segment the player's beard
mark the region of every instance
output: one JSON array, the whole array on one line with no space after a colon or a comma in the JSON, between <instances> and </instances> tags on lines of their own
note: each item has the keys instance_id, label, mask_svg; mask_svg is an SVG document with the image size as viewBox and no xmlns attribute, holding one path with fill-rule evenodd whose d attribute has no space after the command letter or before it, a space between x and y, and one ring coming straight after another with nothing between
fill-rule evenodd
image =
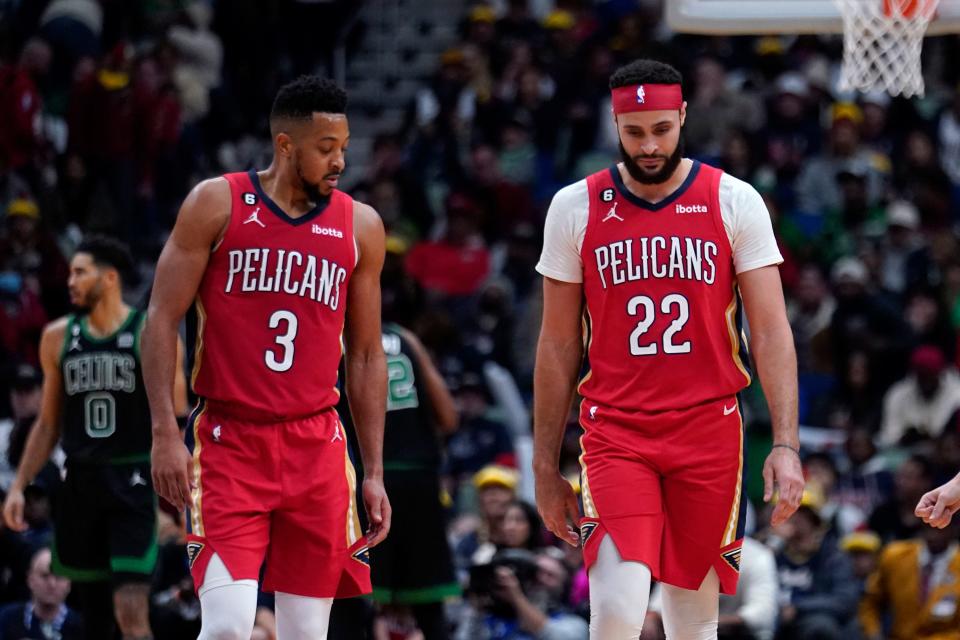
<instances>
[{"instance_id":1,"label":"player's beard","mask_svg":"<svg viewBox=\"0 0 960 640\"><path fill-rule=\"evenodd\" d=\"M309 201L316 204L325 199L325 197L320 190L319 184L309 182L303 175L299 152L297 152L295 163L295 168L296 174L301 183L300 186L306 195Z\"/></svg>"},{"instance_id":2,"label":"player's beard","mask_svg":"<svg viewBox=\"0 0 960 640\"><path fill-rule=\"evenodd\" d=\"M618 143L622 161L627 171L633 179L642 184L662 184L671 178L683 158L684 146L684 138L681 132L674 152L669 156L657 155L653 156L639 155L633 158L629 155L621 142ZM641 158L645 159L654 158L665 158L665 162L662 168L653 173L648 172L639 165L635 158Z\"/></svg>"},{"instance_id":3,"label":"player's beard","mask_svg":"<svg viewBox=\"0 0 960 640\"><path fill-rule=\"evenodd\" d=\"M77 311L84 313L90 313L102 297L103 291L103 284L102 279L98 279L90 288L86 293L82 295L79 301L73 305Z\"/></svg>"}]
</instances>

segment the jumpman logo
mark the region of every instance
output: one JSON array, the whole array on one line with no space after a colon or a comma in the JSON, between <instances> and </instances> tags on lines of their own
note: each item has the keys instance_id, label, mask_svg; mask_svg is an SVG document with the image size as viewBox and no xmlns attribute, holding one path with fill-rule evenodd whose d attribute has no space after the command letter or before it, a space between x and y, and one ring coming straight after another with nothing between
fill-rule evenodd
<instances>
[{"instance_id":1,"label":"jumpman logo","mask_svg":"<svg viewBox=\"0 0 960 640\"><path fill-rule=\"evenodd\" d=\"M261 207L257 207L247 219L243 222L243 226L249 223L254 222L263 228L265 228L265 224L264 224L259 220L258 215L260 208Z\"/></svg>"},{"instance_id":2,"label":"jumpman logo","mask_svg":"<svg viewBox=\"0 0 960 640\"><path fill-rule=\"evenodd\" d=\"M132 487L140 485L147 486L147 482L142 476L139 469L135 469L130 479L130 486Z\"/></svg>"},{"instance_id":3,"label":"jumpman logo","mask_svg":"<svg viewBox=\"0 0 960 640\"><path fill-rule=\"evenodd\" d=\"M623 222L623 218L619 216L616 212L616 207L617 209L618 202L615 201L613 205L605 217L601 222L605 222L610 219L613 218Z\"/></svg>"},{"instance_id":4,"label":"jumpman logo","mask_svg":"<svg viewBox=\"0 0 960 640\"><path fill-rule=\"evenodd\" d=\"M337 425L335 427L334 434L330 441L331 442L335 442L339 440L343 440L343 439L340 432L340 427L341 426Z\"/></svg>"},{"instance_id":5,"label":"jumpman logo","mask_svg":"<svg viewBox=\"0 0 960 640\"><path fill-rule=\"evenodd\" d=\"M589 416L591 420L595 420L596 419L596 415L598 408L597 406L592 406L589 411Z\"/></svg>"}]
</instances>

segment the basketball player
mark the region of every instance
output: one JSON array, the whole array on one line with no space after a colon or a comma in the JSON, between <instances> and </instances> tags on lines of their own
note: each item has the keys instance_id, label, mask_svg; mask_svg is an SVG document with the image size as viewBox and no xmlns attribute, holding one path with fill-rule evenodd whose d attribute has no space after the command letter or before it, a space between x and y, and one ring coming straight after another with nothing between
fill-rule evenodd
<instances>
[{"instance_id":1,"label":"basketball player","mask_svg":"<svg viewBox=\"0 0 960 640\"><path fill-rule=\"evenodd\" d=\"M88 638L113 638L114 616L125 640L151 638L148 616L148 594L158 551L156 537L156 503L149 463L151 440L149 408L142 378L141 333L145 313L125 305L122 298L123 277L133 266L128 249L113 239L92 236L80 244L71 260L68 284L71 302L79 311L48 324L41 337L40 358L44 374L41 412L29 435L21 462L4 505L4 520L10 529L24 531L24 489L48 460L59 439L66 456L66 475L54 498L53 572L73 580L79 595ZM171 372L171 415L186 414L186 384L181 365ZM182 349L175 343L172 351L182 364Z\"/></svg>"},{"instance_id":2,"label":"basketball player","mask_svg":"<svg viewBox=\"0 0 960 640\"><path fill-rule=\"evenodd\" d=\"M266 557L264 589L275 592L279 640L326 638L331 599L370 593L368 548L382 541L390 527L390 508L382 483L382 443L387 379L381 339L379 276L384 257L384 230L376 211L336 189L349 139L345 93L332 82L305 75L279 90L269 116L275 156L266 171L230 174L198 184L187 197L159 261L145 332L146 379L153 420L153 473L158 492L178 507L190 506L187 552L202 608L201 639L249 638L255 619L259 570ZM172 414L171 389L175 339L179 321L193 302L199 319L192 384L200 400L189 421L185 448ZM366 541L359 525L353 489L356 477L346 452L344 431L337 415L337 370L342 353L346 358L346 388L359 437L364 470L363 497L371 523Z\"/></svg>"},{"instance_id":3,"label":"basketball player","mask_svg":"<svg viewBox=\"0 0 960 640\"><path fill-rule=\"evenodd\" d=\"M751 187L717 169L683 157L681 130L686 116L679 71L663 63L641 59L616 71L611 78L613 114L619 133L622 162L558 191L548 211L543 252L537 269L544 277L544 306L535 377L535 468L537 503L546 526L574 546L579 536L566 522L578 523L590 580L592 637L607 640L636 639L644 619L651 578L664 582L664 621L667 638L687 640L717 637L718 592L735 592L743 532L743 426L737 393L751 382L740 324L741 299L749 321L754 354L772 416L775 445L764 466L765 500L780 490L772 522L781 523L798 507L803 485L798 451L796 362L777 266L781 259L763 201ZM582 437L582 520L571 487L558 471L558 458L567 411L586 345L590 372L580 384Z\"/></svg>"},{"instance_id":4,"label":"basketball player","mask_svg":"<svg viewBox=\"0 0 960 640\"><path fill-rule=\"evenodd\" d=\"M925 494L921 499L916 507L915 514L928 524L934 527L942 529L949 525L954 514L960 511L960 473L951 480L939 487Z\"/></svg>"},{"instance_id":5,"label":"basketball player","mask_svg":"<svg viewBox=\"0 0 960 640\"><path fill-rule=\"evenodd\" d=\"M383 344L387 359L388 385L384 460L385 478L398 518L390 539L371 552L373 596L379 604L409 606L425 640L444 640L448 639L443 609L443 599L460 595L446 534L444 511L440 499L439 467L442 460L437 431L447 436L457 429L458 419L455 403L442 377L418 337L398 325L388 322L383 329Z\"/></svg>"}]
</instances>

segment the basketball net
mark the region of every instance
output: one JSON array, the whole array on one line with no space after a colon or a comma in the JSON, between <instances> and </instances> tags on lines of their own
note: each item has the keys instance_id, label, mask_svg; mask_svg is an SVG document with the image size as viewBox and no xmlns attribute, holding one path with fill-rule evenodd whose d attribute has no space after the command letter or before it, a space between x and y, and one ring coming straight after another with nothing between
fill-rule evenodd
<instances>
[{"instance_id":1,"label":"basketball net","mask_svg":"<svg viewBox=\"0 0 960 640\"><path fill-rule=\"evenodd\" d=\"M892 95L915 96L924 94L924 85L921 67L921 54L924 35L935 14L939 0L834 0L842 15L844 30L844 54L839 86L841 90L873 91L882 89Z\"/></svg>"}]
</instances>

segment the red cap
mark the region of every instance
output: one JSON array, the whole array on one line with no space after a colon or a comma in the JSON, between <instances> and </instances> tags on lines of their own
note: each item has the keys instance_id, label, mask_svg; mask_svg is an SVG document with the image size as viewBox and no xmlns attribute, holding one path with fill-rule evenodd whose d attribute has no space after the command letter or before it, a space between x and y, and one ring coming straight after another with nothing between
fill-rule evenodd
<instances>
[{"instance_id":1,"label":"red cap","mask_svg":"<svg viewBox=\"0 0 960 640\"><path fill-rule=\"evenodd\" d=\"M937 347L929 345L924 345L915 349L912 354L910 360L911 368L918 372L939 373L945 368L946 364L945 358L942 352Z\"/></svg>"},{"instance_id":2,"label":"red cap","mask_svg":"<svg viewBox=\"0 0 960 640\"><path fill-rule=\"evenodd\" d=\"M619 87L612 90L612 102L614 114L639 111L670 110L679 110L683 101L681 86L677 84L642 84Z\"/></svg>"}]
</instances>

